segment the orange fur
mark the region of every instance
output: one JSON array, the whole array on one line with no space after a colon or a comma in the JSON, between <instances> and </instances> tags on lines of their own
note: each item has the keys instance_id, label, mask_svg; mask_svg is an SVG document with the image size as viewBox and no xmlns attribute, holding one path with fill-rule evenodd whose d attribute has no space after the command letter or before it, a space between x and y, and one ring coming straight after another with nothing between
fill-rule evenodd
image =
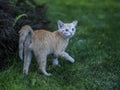
<instances>
[{"instance_id":1,"label":"orange fur","mask_svg":"<svg viewBox=\"0 0 120 90\"><path fill-rule=\"evenodd\" d=\"M33 32L32 28L28 25L24 25L26 26L23 26L21 30L19 32L20 36L19 43L19 55L22 60L23 58L23 51L24 53L24 63L23 72L24 74L28 74L29 67L31 60L32 56L32 52L33 52L36 58L39 65L39 69L41 70L44 75L49 76L52 74L46 72L47 55L52 54L54 54L54 58L53 61L55 61L55 64L58 65L58 59L56 59L60 56L65 58L71 62L73 63L74 61L74 59L65 52L65 50L68 44L69 38L65 38L59 31L51 32L44 30L37 30Z\"/></svg>"}]
</instances>

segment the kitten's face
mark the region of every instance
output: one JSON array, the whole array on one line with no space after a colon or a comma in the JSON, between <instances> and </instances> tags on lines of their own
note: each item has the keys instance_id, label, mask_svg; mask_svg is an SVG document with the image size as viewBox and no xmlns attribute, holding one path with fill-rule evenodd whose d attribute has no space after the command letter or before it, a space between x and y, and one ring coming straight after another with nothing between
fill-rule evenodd
<instances>
[{"instance_id":1,"label":"kitten's face","mask_svg":"<svg viewBox=\"0 0 120 90\"><path fill-rule=\"evenodd\" d=\"M68 38L72 38L70 37L74 36L76 30L76 26L78 22L76 21L71 22L73 23L63 23L63 22L59 20L58 23L58 30L63 37Z\"/></svg>"}]
</instances>

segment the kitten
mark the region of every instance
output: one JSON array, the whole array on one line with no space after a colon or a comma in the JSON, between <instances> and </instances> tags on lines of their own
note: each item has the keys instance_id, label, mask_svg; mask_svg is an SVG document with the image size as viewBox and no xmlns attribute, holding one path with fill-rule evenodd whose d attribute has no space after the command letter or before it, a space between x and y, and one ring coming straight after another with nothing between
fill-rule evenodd
<instances>
[{"instance_id":1,"label":"kitten","mask_svg":"<svg viewBox=\"0 0 120 90\"><path fill-rule=\"evenodd\" d=\"M33 52L36 58L39 65L39 69L41 70L44 75L48 76L52 75L46 71L46 66L47 60L46 62L47 57L47 55L52 54L53 54L53 64L55 65L59 65L58 58L59 56L64 58L73 63L74 63L75 60L67 53L66 54L65 50L68 44L70 38L74 36L76 29L77 21L73 21L72 23L63 23L63 22L59 20L58 23L58 30L53 32L51 32L44 30L39 30L33 31L31 27L28 25L23 26L21 30L19 32L20 36L19 41L19 55L22 60L24 55L24 61L23 74L27 75L28 73L30 62L31 64L32 52Z\"/></svg>"}]
</instances>

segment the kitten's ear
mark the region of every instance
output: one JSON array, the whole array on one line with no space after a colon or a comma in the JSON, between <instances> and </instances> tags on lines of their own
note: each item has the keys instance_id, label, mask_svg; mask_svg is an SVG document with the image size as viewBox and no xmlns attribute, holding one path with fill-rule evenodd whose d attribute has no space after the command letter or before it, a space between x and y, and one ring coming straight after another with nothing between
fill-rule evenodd
<instances>
[{"instance_id":1,"label":"kitten's ear","mask_svg":"<svg viewBox=\"0 0 120 90\"><path fill-rule=\"evenodd\" d=\"M71 23L75 26L76 26L78 22L77 20L76 20Z\"/></svg>"},{"instance_id":2,"label":"kitten's ear","mask_svg":"<svg viewBox=\"0 0 120 90\"><path fill-rule=\"evenodd\" d=\"M60 28L64 27L64 23L60 20L59 19L57 23L58 25L58 29L62 29Z\"/></svg>"}]
</instances>

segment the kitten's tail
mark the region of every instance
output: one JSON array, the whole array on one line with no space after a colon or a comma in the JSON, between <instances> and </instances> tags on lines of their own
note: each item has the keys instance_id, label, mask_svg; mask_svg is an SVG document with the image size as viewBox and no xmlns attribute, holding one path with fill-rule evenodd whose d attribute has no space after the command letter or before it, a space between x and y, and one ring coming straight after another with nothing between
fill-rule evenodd
<instances>
[{"instance_id":1,"label":"kitten's tail","mask_svg":"<svg viewBox=\"0 0 120 90\"><path fill-rule=\"evenodd\" d=\"M32 40L32 38L34 33L32 28L28 25L24 25L26 26L23 26L19 32L19 37L20 35L19 40L19 56L21 60L23 59L23 55L24 45L25 42L27 37L31 37Z\"/></svg>"}]
</instances>

